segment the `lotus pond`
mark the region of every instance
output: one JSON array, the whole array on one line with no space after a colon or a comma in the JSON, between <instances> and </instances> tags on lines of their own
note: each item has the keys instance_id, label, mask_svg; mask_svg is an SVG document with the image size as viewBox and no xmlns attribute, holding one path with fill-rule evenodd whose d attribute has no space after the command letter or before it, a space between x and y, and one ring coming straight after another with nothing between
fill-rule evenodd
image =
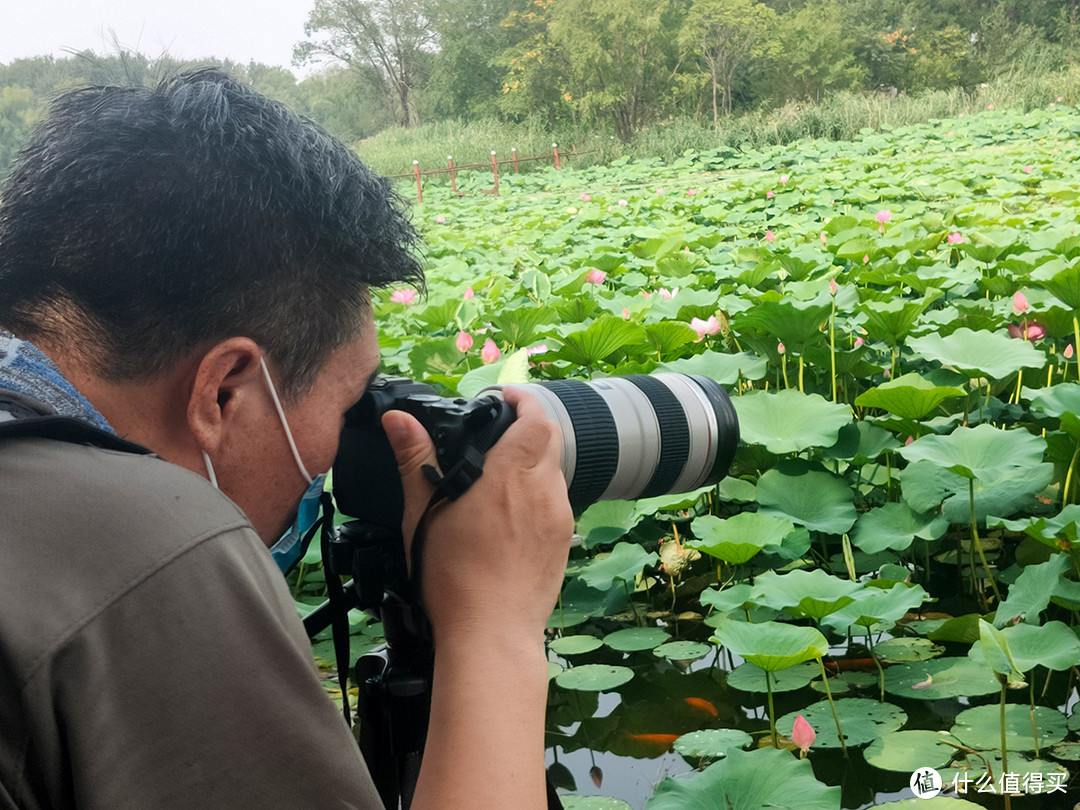
<instances>
[{"instance_id":1,"label":"lotus pond","mask_svg":"<svg viewBox=\"0 0 1080 810\"><path fill-rule=\"evenodd\" d=\"M560 603L550 620L549 774L571 808L718 808L911 806L1070 807L1079 800L1080 714L1072 714L1080 653L1080 497L1080 381L1075 354L1080 338L1080 110L1059 104L1025 114L997 111L862 136L857 142L809 141L761 152L702 151L669 164L642 162L503 178L500 197L478 194L483 178L459 179L460 198L432 185L413 213L426 238L430 285L426 299L400 290L376 304L385 369L470 397L489 383L671 371L708 375L728 387L740 419L742 443L730 476L714 488L644 501L595 503L582 516ZM933 801L913 799L912 772L936 768L945 790ZM301 573L300 596L319 585L314 549ZM377 642L379 627L356 619L357 647Z\"/></svg>"}]
</instances>

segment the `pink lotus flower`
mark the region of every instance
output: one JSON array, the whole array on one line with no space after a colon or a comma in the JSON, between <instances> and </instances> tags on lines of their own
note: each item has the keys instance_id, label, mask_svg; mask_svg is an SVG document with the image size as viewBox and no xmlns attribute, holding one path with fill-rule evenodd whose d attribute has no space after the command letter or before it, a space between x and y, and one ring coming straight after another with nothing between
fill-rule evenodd
<instances>
[{"instance_id":1,"label":"pink lotus flower","mask_svg":"<svg viewBox=\"0 0 1080 810\"><path fill-rule=\"evenodd\" d=\"M1064 358L1067 360L1072 358L1074 354L1074 349L1073 344L1069 343L1066 347L1063 353Z\"/></svg>"},{"instance_id":2,"label":"pink lotus flower","mask_svg":"<svg viewBox=\"0 0 1080 810\"><path fill-rule=\"evenodd\" d=\"M816 738L816 733L810 724L802 715L798 715L794 722L791 739L800 750L800 755L805 755Z\"/></svg>"},{"instance_id":3,"label":"pink lotus flower","mask_svg":"<svg viewBox=\"0 0 1080 810\"><path fill-rule=\"evenodd\" d=\"M697 192L696 193L696 189L692 188L690 188L686 192L688 196L695 196Z\"/></svg>"},{"instance_id":4,"label":"pink lotus flower","mask_svg":"<svg viewBox=\"0 0 1080 810\"><path fill-rule=\"evenodd\" d=\"M868 254L864 254L863 261L864 264L868 264L870 260Z\"/></svg>"},{"instance_id":5,"label":"pink lotus flower","mask_svg":"<svg viewBox=\"0 0 1080 810\"><path fill-rule=\"evenodd\" d=\"M1028 310L1029 306L1028 302L1025 296L1018 290L1013 297L1013 308L1015 314L1020 314Z\"/></svg>"},{"instance_id":6,"label":"pink lotus flower","mask_svg":"<svg viewBox=\"0 0 1080 810\"><path fill-rule=\"evenodd\" d=\"M910 435L909 435L905 441L905 446L907 446L911 444L915 441L915 437Z\"/></svg>"},{"instance_id":7,"label":"pink lotus flower","mask_svg":"<svg viewBox=\"0 0 1080 810\"><path fill-rule=\"evenodd\" d=\"M1063 101L1063 97L1060 96L1056 98L1056 102L1059 103L1060 103Z\"/></svg>"},{"instance_id":8,"label":"pink lotus flower","mask_svg":"<svg viewBox=\"0 0 1080 810\"><path fill-rule=\"evenodd\" d=\"M838 285L835 279L829 279L829 287L830 295L836 296L838 290Z\"/></svg>"},{"instance_id":9,"label":"pink lotus flower","mask_svg":"<svg viewBox=\"0 0 1080 810\"><path fill-rule=\"evenodd\" d=\"M624 320L629 320L631 316L630 314L629 309L624 307L622 311L621 315Z\"/></svg>"},{"instance_id":10,"label":"pink lotus flower","mask_svg":"<svg viewBox=\"0 0 1080 810\"><path fill-rule=\"evenodd\" d=\"M628 205L628 201L624 199L620 199L617 204L620 206L626 206Z\"/></svg>"},{"instance_id":11,"label":"pink lotus flower","mask_svg":"<svg viewBox=\"0 0 1080 810\"><path fill-rule=\"evenodd\" d=\"M581 193L580 198L584 201L591 201L591 197L590 195L586 193Z\"/></svg>"},{"instance_id":12,"label":"pink lotus flower","mask_svg":"<svg viewBox=\"0 0 1080 810\"><path fill-rule=\"evenodd\" d=\"M823 232L820 233L820 241L822 244L826 244L828 238L827 233L823 231Z\"/></svg>"},{"instance_id":13,"label":"pink lotus flower","mask_svg":"<svg viewBox=\"0 0 1080 810\"><path fill-rule=\"evenodd\" d=\"M771 230L766 230L764 237L767 242L771 243L775 241L775 233Z\"/></svg>"},{"instance_id":14,"label":"pink lotus flower","mask_svg":"<svg viewBox=\"0 0 1080 810\"><path fill-rule=\"evenodd\" d=\"M656 292L665 300L671 300L678 292L680 288L675 288L670 291L665 288L661 288Z\"/></svg>"},{"instance_id":15,"label":"pink lotus flower","mask_svg":"<svg viewBox=\"0 0 1080 810\"><path fill-rule=\"evenodd\" d=\"M662 188L657 188L656 190L656 194L661 195L664 193L664 189Z\"/></svg>"},{"instance_id":16,"label":"pink lotus flower","mask_svg":"<svg viewBox=\"0 0 1080 810\"><path fill-rule=\"evenodd\" d=\"M775 194L772 190L770 190L766 192L766 199L770 199L774 198Z\"/></svg>"},{"instance_id":17,"label":"pink lotus flower","mask_svg":"<svg viewBox=\"0 0 1080 810\"><path fill-rule=\"evenodd\" d=\"M882 209L877 212L875 216L876 221L880 224L885 224L891 220L892 212L887 209Z\"/></svg>"},{"instance_id":18,"label":"pink lotus flower","mask_svg":"<svg viewBox=\"0 0 1080 810\"><path fill-rule=\"evenodd\" d=\"M435 218L435 222L439 224L441 224L445 223L445 217L441 215L440 215Z\"/></svg>"},{"instance_id":19,"label":"pink lotus flower","mask_svg":"<svg viewBox=\"0 0 1080 810\"><path fill-rule=\"evenodd\" d=\"M527 356L531 356L537 354L545 353L550 350L546 344L537 344L539 345L527 349Z\"/></svg>"},{"instance_id":20,"label":"pink lotus flower","mask_svg":"<svg viewBox=\"0 0 1080 810\"><path fill-rule=\"evenodd\" d=\"M1025 165L1022 170L1026 173L1030 173L1033 171L1034 167L1033 165Z\"/></svg>"},{"instance_id":21,"label":"pink lotus flower","mask_svg":"<svg viewBox=\"0 0 1080 810\"><path fill-rule=\"evenodd\" d=\"M485 342L481 350L481 359L485 364L489 364L498 360L501 355L499 348L493 340L489 338Z\"/></svg>"},{"instance_id":22,"label":"pink lotus flower","mask_svg":"<svg viewBox=\"0 0 1080 810\"><path fill-rule=\"evenodd\" d=\"M1019 325L1013 324L1009 324L1007 328L1010 337L1015 338L1021 338L1032 342L1046 336L1045 328L1033 321L1022 321Z\"/></svg>"},{"instance_id":23,"label":"pink lotus flower","mask_svg":"<svg viewBox=\"0 0 1080 810\"><path fill-rule=\"evenodd\" d=\"M786 174L780 176L779 181L782 185L787 183L790 177Z\"/></svg>"},{"instance_id":24,"label":"pink lotus flower","mask_svg":"<svg viewBox=\"0 0 1080 810\"><path fill-rule=\"evenodd\" d=\"M606 274L598 269L592 269L586 274L585 279L586 283L597 285L600 285L604 283L606 279Z\"/></svg>"},{"instance_id":25,"label":"pink lotus flower","mask_svg":"<svg viewBox=\"0 0 1080 810\"><path fill-rule=\"evenodd\" d=\"M853 344L853 348L857 348L861 347L865 342L861 336L856 338Z\"/></svg>"},{"instance_id":26,"label":"pink lotus flower","mask_svg":"<svg viewBox=\"0 0 1080 810\"><path fill-rule=\"evenodd\" d=\"M642 294L644 299L650 299L653 295L647 291L643 291Z\"/></svg>"},{"instance_id":27,"label":"pink lotus flower","mask_svg":"<svg viewBox=\"0 0 1080 810\"><path fill-rule=\"evenodd\" d=\"M1050 102L1048 106L1050 107L1048 108L1054 108L1056 107L1056 103L1054 102Z\"/></svg>"},{"instance_id":28,"label":"pink lotus flower","mask_svg":"<svg viewBox=\"0 0 1080 810\"><path fill-rule=\"evenodd\" d=\"M953 232L947 235L947 242L950 244L957 244L965 242L965 237L958 232Z\"/></svg>"},{"instance_id":29,"label":"pink lotus flower","mask_svg":"<svg viewBox=\"0 0 1080 810\"><path fill-rule=\"evenodd\" d=\"M712 315L706 320L702 320L696 317L692 318L689 326L697 332L698 336L695 342L700 342L707 335L716 335L720 330L720 324L716 316Z\"/></svg>"},{"instance_id":30,"label":"pink lotus flower","mask_svg":"<svg viewBox=\"0 0 1080 810\"><path fill-rule=\"evenodd\" d=\"M590 768L589 773L590 777L596 787L600 789L603 779L603 774L601 768L598 766L594 765Z\"/></svg>"},{"instance_id":31,"label":"pink lotus flower","mask_svg":"<svg viewBox=\"0 0 1080 810\"><path fill-rule=\"evenodd\" d=\"M786 353L786 348L782 342L778 342L777 349L778 354L782 356Z\"/></svg>"},{"instance_id":32,"label":"pink lotus flower","mask_svg":"<svg viewBox=\"0 0 1080 810\"><path fill-rule=\"evenodd\" d=\"M455 344L458 350L464 353L468 351L473 345L474 341L471 335L470 335L462 329L458 334Z\"/></svg>"},{"instance_id":33,"label":"pink lotus flower","mask_svg":"<svg viewBox=\"0 0 1080 810\"><path fill-rule=\"evenodd\" d=\"M993 103L990 103L986 105L986 109L989 110L994 110L994 108L995 108Z\"/></svg>"},{"instance_id":34,"label":"pink lotus flower","mask_svg":"<svg viewBox=\"0 0 1080 810\"><path fill-rule=\"evenodd\" d=\"M417 291L412 288L397 289L391 294L390 301L396 303L401 303L407 306L411 306L415 303L417 296Z\"/></svg>"}]
</instances>

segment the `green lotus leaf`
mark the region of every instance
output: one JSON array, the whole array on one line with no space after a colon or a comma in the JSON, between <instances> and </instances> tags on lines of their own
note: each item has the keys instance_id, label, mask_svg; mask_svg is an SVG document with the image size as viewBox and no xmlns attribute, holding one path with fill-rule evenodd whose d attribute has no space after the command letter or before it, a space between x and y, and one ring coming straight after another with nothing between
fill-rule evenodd
<instances>
[{"instance_id":1,"label":"green lotus leaf","mask_svg":"<svg viewBox=\"0 0 1080 810\"><path fill-rule=\"evenodd\" d=\"M1032 468L1040 464L1046 451L1045 439L1022 430L1001 430L986 423L974 427L958 428L946 436L926 435L898 451L910 462L928 461L946 469L952 469L959 465L968 470L977 478L1010 467Z\"/></svg>"},{"instance_id":2,"label":"green lotus leaf","mask_svg":"<svg viewBox=\"0 0 1080 810\"><path fill-rule=\"evenodd\" d=\"M906 336L927 306L929 302L892 299L888 301L871 301L860 305L858 309L866 316L864 327L872 340L882 340L893 346Z\"/></svg>"},{"instance_id":3,"label":"green lotus leaf","mask_svg":"<svg viewBox=\"0 0 1080 810\"><path fill-rule=\"evenodd\" d=\"M651 354L664 359L685 345L694 341L698 338L697 332L685 323L670 321L663 321L659 323L645 325L645 335Z\"/></svg>"},{"instance_id":4,"label":"green lotus leaf","mask_svg":"<svg viewBox=\"0 0 1080 810\"><path fill-rule=\"evenodd\" d=\"M972 377L983 376L1000 379L1025 368L1042 368L1046 362L1046 355L1027 341L1011 338L1001 333L982 331L973 331L965 326L948 335L931 334L907 340L907 347L928 360L935 360L946 366L951 366Z\"/></svg>"},{"instance_id":5,"label":"green lotus leaf","mask_svg":"<svg viewBox=\"0 0 1080 810\"><path fill-rule=\"evenodd\" d=\"M938 732L926 730L905 730L890 732L873 741L863 752L866 762L874 767L884 770L911 773L920 768L926 767L941 768L949 763L956 749L942 741L951 738Z\"/></svg>"},{"instance_id":6,"label":"green lotus leaf","mask_svg":"<svg viewBox=\"0 0 1080 810\"><path fill-rule=\"evenodd\" d=\"M1022 396L1030 402L1032 410L1040 412L1049 417L1059 418L1066 413L1076 414L1080 413L1080 383L1061 383L1047 388L1034 389L1026 387L1022 388Z\"/></svg>"},{"instance_id":7,"label":"green lotus leaf","mask_svg":"<svg viewBox=\"0 0 1080 810\"><path fill-rule=\"evenodd\" d=\"M737 729L709 729L692 732L680 736L675 742L673 747L679 753L686 757L695 758L720 758L725 756L733 750L746 748L753 742L753 738L745 732Z\"/></svg>"},{"instance_id":8,"label":"green lotus leaf","mask_svg":"<svg viewBox=\"0 0 1080 810\"><path fill-rule=\"evenodd\" d=\"M817 629L772 622L751 623L731 620L727 620L715 628L712 641L723 646L733 653L766 671L773 672L824 656L828 651L828 642Z\"/></svg>"},{"instance_id":9,"label":"green lotus leaf","mask_svg":"<svg viewBox=\"0 0 1080 810\"><path fill-rule=\"evenodd\" d=\"M592 617L614 615L627 608L629 599L626 588L621 582L602 590L591 588L579 578L574 577L569 579L564 589L560 600L548 620L548 627L563 629L577 625Z\"/></svg>"},{"instance_id":10,"label":"green lotus leaf","mask_svg":"<svg viewBox=\"0 0 1080 810\"><path fill-rule=\"evenodd\" d=\"M901 445L894 434L865 420L859 420L840 429L837 442L822 453L825 458L847 460L857 464L865 464L879 458L883 452L897 450Z\"/></svg>"},{"instance_id":11,"label":"green lotus leaf","mask_svg":"<svg viewBox=\"0 0 1080 810\"><path fill-rule=\"evenodd\" d=\"M652 513L647 506L635 501L610 500L595 502L584 511L577 522L577 533L582 536L585 548L594 548L599 545L614 543L624 536L631 530L647 515Z\"/></svg>"},{"instance_id":12,"label":"green lotus leaf","mask_svg":"<svg viewBox=\"0 0 1080 810\"><path fill-rule=\"evenodd\" d=\"M631 680L634 675L634 671L626 667L596 664L589 664L572 668L559 673L555 678L556 683L563 688L577 691L596 692L610 691Z\"/></svg>"},{"instance_id":13,"label":"green lotus leaf","mask_svg":"<svg viewBox=\"0 0 1080 810\"><path fill-rule=\"evenodd\" d=\"M551 650L557 654L563 656L583 654L594 651L602 646L603 642L597 637L589 635L569 635L552 640L548 645Z\"/></svg>"},{"instance_id":14,"label":"green lotus leaf","mask_svg":"<svg viewBox=\"0 0 1080 810\"><path fill-rule=\"evenodd\" d=\"M721 589L707 588L700 593L699 600L703 606L709 606L724 612L742 608L753 604L754 600L753 596L754 590L753 586L745 583L741 583Z\"/></svg>"},{"instance_id":15,"label":"green lotus leaf","mask_svg":"<svg viewBox=\"0 0 1080 810\"><path fill-rule=\"evenodd\" d=\"M732 399L739 421L741 440L746 443L764 445L769 451L778 455L802 451L811 447L828 447L836 443L839 429L852 422L852 413L848 406L830 403L818 394L807 394L791 389L778 392L757 392Z\"/></svg>"},{"instance_id":16,"label":"green lotus leaf","mask_svg":"<svg viewBox=\"0 0 1080 810\"><path fill-rule=\"evenodd\" d=\"M669 639L670 635L664 630L654 627L632 627L613 632L603 637L603 644L615 650L622 652L628 652L648 650L654 649Z\"/></svg>"},{"instance_id":17,"label":"green lotus leaf","mask_svg":"<svg viewBox=\"0 0 1080 810\"><path fill-rule=\"evenodd\" d=\"M1063 623L1055 620L1040 626L1025 624L1005 627L996 631L997 637L994 643L986 643L982 639L972 647L969 655L972 660L986 665L1003 674L1011 674L998 667L1003 662L998 649L1007 649L1008 659L1018 673L1028 672L1036 666L1041 666L1058 671L1067 670L1080 663L1080 642L1073 630ZM988 622L981 623L989 627Z\"/></svg>"},{"instance_id":18,"label":"green lotus leaf","mask_svg":"<svg viewBox=\"0 0 1080 810\"><path fill-rule=\"evenodd\" d=\"M808 662L775 672L768 673L772 691L776 693L803 689L820 675L820 666L816 663ZM769 688L766 682L766 671L750 663L743 663L728 673L727 684L732 688L747 692L765 694Z\"/></svg>"},{"instance_id":19,"label":"green lotus leaf","mask_svg":"<svg viewBox=\"0 0 1080 810\"><path fill-rule=\"evenodd\" d=\"M1061 579L1061 575L1071 567L1068 557L1063 554L1055 554L1043 563L1026 566L1010 587L1006 599L996 608L994 624L998 627L1002 627L1019 617L1029 624L1039 624L1040 614L1045 610Z\"/></svg>"},{"instance_id":20,"label":"green lotus leaf","mask_svg":"<svg viewBox=\"0 0 1080 810\"><path fill-rule=\"evenodd\" d=\"M1035 730L1033 730L1031 709L1028 705L1008 704L1005 708L1005 720L1006 747L1010 751L1033 751L1037 748L1043 749L1066 738L1067 732L1065 717L1059 710L1038 706L1034 710ZM992 704L968 709L957 715L950 733L966 745L979 750L1000 750L1001 740L1001 706ZM1036 729L1038 734L1037 741L1034 735Z\"/></svg>"},{"instance_id":21,"label":"green lotus leaf","mask_svg":"<svg viewBox=\"0 0 1080 810\"><path fill-rule=\"evenodd\" d=\"M691 641L669 641L655 648L652 653L658 657L676 661L691 661L699 659L713 652L715 648L709 644Z\"/></svg>"},{"instance_id":22,"label":"green lotus leaf","mask_svg":"<svg viewBox=\"0 0 1080 810\"><path fill-rule=\"evenodd\" d=\"M921 419L931 413L943 402L949 399L965 396L965 392L957 387L936 385L916 373L909 373L870 389L856 397L855 404L864 407L881 408L901 418L916 420Z\"/></svg>"},{"instance_id":23,"label":"green lotus leaf","mask_svg":"<svg viewBox=\"0 0 1080 810\"><path fill-rule=\"evenodd\" d=\"M740 333L749 331L767 335L785 344L789 352L802 353L809 344L825 341L820 326L828 321L831 305L808 305L791 300L764 299L760 301L752 308L733 317L733 327Z\"/></svg>"},{"instance_id":24,"label":"green lotus leaf","mask_svg":"<svg viewBox=\"0 0 1080 810\"><path fill-rule=\"evenodd\" d=\"M886 734L900 729L907 720L907 714L898 706L871 699L854 697L835 700L835 708L847 747L864 745ZM831 705L827 699L805 708L789 713L777 719L776 724L779 732L789 737L797 716L802 715L816 732L813 748L841 748Z\"/></svg>"},{"instance_id":25,"label":"green lotus leaf","mask_svg":"<svg viewBox=\"0 0 1080 810\"><path fill-rule=\"evenodd\" d=\"M600 554L578 570L578 578L591 588L603 591L611 587L615 580L633 583L645 566L655 564L659 556L654 552L647 552L637 544L621 542L609 554Z\"/></svg>"},{"instance_id":26,"label":"green lotus leaf","mask_svg":"<svg viewBox=\"0 0 1080 810\"><path fill-rule=\"evenodd\" d=\"M927 638L910 638L905 637L888 639L875 645L874 652L881 661L891 663L910 662L928 660L938 657L943 653L944 649Z\"/></svg>"},{"instance_id":27,"label":"green lotus leaf","mask_svg":"<svg viewBox=\"0 0 1080 810\"><path fill-rule=\"evenodd\" d=\"M1080 309L1080 261L1069 265L1057 262L1049 262L1045 265L1041 266L1031 273L1031 282L1039 284L1072 309Z\"/></svg>"},{"instance_id":28,"label":"green lotus leaf","mask_svg":"<svg viewBox=\"0 0 1080 810\"><path fill-rule=\"evenodd\" d=\"M947 657L917 662L895 664L885 670L884 685L885 691L901 698L931 700L961 697L974 697L997 693L1000 688L997 678L989 668L968 658Z\"/></svg>"},{"instance_id":29,"label":"green lotus leaf","mask_svg":"<svg viewBox=\"0 0 1080 810\"><path fill-rule=\"evenodd\" d=\"M558 322L558 315L551 306L526 306L513 309L505 309L497 312L490 316L490 322L512 346L523 347L542 336L546 325Z\"/></svg>"},{"instance_id":30,"label":"green lotus leaf","mask_svg":"<svg viewBox=\"0 0 1080 810\"><path fill-rule=\"evenodd\" d=\"M554 356L580 366L593 367L624 346L645 342L645 330L640 326L615 316L606 315L595 320L586 328L566 334L563 339L565 343Z\"/></svg>"},{"instance_id":31,"label":"green lotus leaf","mask_svg":"<svg viewBox=\"0 0 1080 810\"><path fill-rule=\"evenodd\" d=\"M632 805L622 800L610 797L596 796L560 795L559 798L564 810L632 810Z\"/></svg>"},{"instance_id":32,"label":"green lotus leaf","mask_svg":"<svg viewBox=\"0 0 1080 810\"><path fill-rule=\"evenodd\" d=\"M840 810L841 788L825 786L816 779L809 761L796 759L787 751L769 748L751 751L733 750L723 759L688 778L664 778L647 804L645 810L685 810L692 807L701 810L768 810L791 805L794 797L800 810Z\"/></svg>"},{"instance_id":33,"label":"green lotus leaf","mask_svg":"<svg viewBox=\"0 0 1080 810\"><path fill-rule=\"evenodd\" d=\"M826 471L790 469L797 474L787 474L778 467L764 473L758 481L757 496L762 513L787 519L808 529L833 534L841 534L848 531L856 520L856 512L853 501L855 492L841 479Z\"/></svg>"},{"instance_id":34,"label":"green lotus leaf","mask_svg":"<svg viewBox=\"0 0 1080 810\"><path fill-rule=\"evenodd\" d=\"M897 621L910 611L919 608L930 596L920 585L910 586L898 582L888 590L880 588L865 588L853 593L853 602L824 617L822 621L840 631L845 631L849 628L858 627L869 633L877 624L886 623L890 624Z\"/></svg>"},{"instance_id":35,"label":"green lotus leaf","mask_svg":"<svg viewBox=\"0 0 1080 810\"><path fill-rule=\"evenodd\" d=\"M851 533L851 542L862 551L873 554L888 549L899 551L907 549L916 537L928 540L936 539L946 532L949 523L939 514L916 515L905 503L888 503L861 514Z\"/></svg>"},{"instance_id":36,"label":"green lotus leaf","mask_svg":"<svg viewBox=\"0 0 1080 810\"><path fill-rule=\"evenodd\" d=\"M726 519L721 519L711 514L694 519L690 525L696 538L686 540L685 545L734 565L744 564L764 548L771 546L780 546L784 538L794 530L794 526L790 521L755 512L742 512Z\"/></svg>"},{"instance_id":37,"label":"green lotus leaf","mask_svg":"<svg viewBox=\"0 0 1080 810\"><path fill-rule=\"evenodd\" d=\"M916 512L929 512L941 506L943 515L951 524L970 524L969 480L931 462L920 461L911 464L900 473L903 500ZM1025 507L1030 508L1035 504L1035 498L1053 478L1053 464L1045 463L1032 467L1010 467L993 471L982 470L982 476L973 481L974 502L976 519L981 522L991 515L1010 515Z\"/></svg>"},{"instance_id":38,"label":"green lotus leaf","mask_svg":"<svg viewBox=\"0 0 1080 810\"><path fill-rule=\"evenodd\" d=\"M832 575L820 569L806 570L797 569L781 575L771 571L757 577L754 587L758 602L774 609L783 610L797 616L809 618L818 621L824 616L854 602L853 594L862 589L859 584Z\"/></svg>"},{"instance_id":39,"label":"green lotus leaf","mask_svg":"<svg viewBox=\"0 0 1080 810\"><path fill-rule=\"evenodd\" d=\"M972 652L978 651L978 655L971 655L972 660L979 660L988 666L996 673L1007 678L1009 682L1019 682L1023 680L1023 673L1019 669L1010 651L1008 642L1002 632L980 618L979 625L980 639L972 648Z\"/></svg>"},{"instance_id":40,"label":"green lotus leaf","mask_svg":"<svg viewBox=\"0 0 1080 810\"><path fill-rule=\"evenodd\" d=\"M699 354L661 364L658 371L662 371L704 376L717 382L722 385L733 385L740 379L757 380L763 378L767 372L768 362L766 358L748 352L729 354L713 351L706 351Z\"/></svg>"}]
</instances>

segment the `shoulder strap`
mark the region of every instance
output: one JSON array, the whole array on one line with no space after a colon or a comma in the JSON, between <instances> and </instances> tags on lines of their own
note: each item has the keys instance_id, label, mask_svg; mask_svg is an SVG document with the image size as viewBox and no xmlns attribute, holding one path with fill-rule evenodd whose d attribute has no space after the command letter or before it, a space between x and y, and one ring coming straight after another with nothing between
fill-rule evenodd
<instances>
[{"instance_id":1,"label":"shoulder strap","mask_svg":"<svg viewBox=\"0 0 1080 810\"><path fill-rule=\"evenodd\" d=\"M0 394L0 440L11 438L39 437L138 454L152 454L150 450L138 444L126 440L79 419L57 415L43 415L15 399L8 398Z\"/></svg>"}]
</instances>

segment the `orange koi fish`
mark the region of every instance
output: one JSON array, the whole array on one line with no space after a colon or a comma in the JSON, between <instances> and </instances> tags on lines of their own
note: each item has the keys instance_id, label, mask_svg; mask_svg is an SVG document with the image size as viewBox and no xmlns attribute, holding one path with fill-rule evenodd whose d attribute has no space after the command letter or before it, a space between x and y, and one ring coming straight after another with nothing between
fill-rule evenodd
<instances>
[{"instance_id":1,"label":"orange koi fish","mask_svg":"<svg viewBox=\"0 0 1080 810\"><path fill-rule=\"evenodd\" d=\"M646 734L629 734L631 739L666 749L671 747L675 741L680 735L676 734L662 733L648 733Z\"/></svg>"},{"instance_id":2,"label":"orange koi fish","mask_svg":"<svg viewBox=\"0 0 1080 810\"><path fill-rule=\"evenodd\" d=\"M718 711L712 703L705 699L697 697L688 697L683 700L692 708L707 714L713 718L718 718Z\"/></svg>"}]
</instances>

